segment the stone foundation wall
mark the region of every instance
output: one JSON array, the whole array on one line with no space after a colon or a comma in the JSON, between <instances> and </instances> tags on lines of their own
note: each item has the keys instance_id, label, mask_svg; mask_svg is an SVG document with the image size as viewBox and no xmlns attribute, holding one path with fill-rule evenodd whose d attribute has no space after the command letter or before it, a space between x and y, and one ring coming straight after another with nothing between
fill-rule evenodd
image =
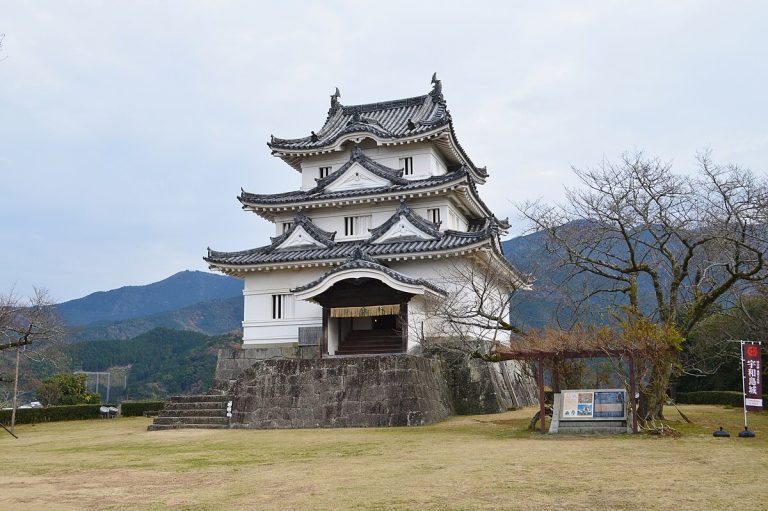
<instances>
[{"instance_id":1,"label":"stone foundation wall","mask_svg":"<svg viewBox=\"0 0 768 511\"><path fill-rule=\"evenodd\" d=\"M453 398L454 409L461 415L497 413L526 406L538 404L535 381L524 373L521 364L512 361L502 362L490 362L461 356L441 356L448 368L446 373Z\"/></svg>"},{"instance_id":2,"label":"stone foundation wall","mask_svg":"<svg viewBox=\"0 0 768 511\"><path fill-rule=\"evenodd\" d=\"M317 346L300 346L294 343L263 344L256 347L226 348L218 351L216 368L211 390L215 392L227 392L235 383L240 374L258 362L266 360L279 359L313 359L317 357Z\"/></svg>"},{"instance_id":3,"label":"stone foundation wall","mask_svg":"<svg viewBox=\"0 0 768 511\"><path fill-rule=\"evenodd\" d=\"M438 422L455 413L443 365L439 360L404 354L395 355L321 359L313 360L300 359L262 360L241 373L229 391L233 401L232 428L286 428L412 426Z\"/></svg>"}]
</instances>

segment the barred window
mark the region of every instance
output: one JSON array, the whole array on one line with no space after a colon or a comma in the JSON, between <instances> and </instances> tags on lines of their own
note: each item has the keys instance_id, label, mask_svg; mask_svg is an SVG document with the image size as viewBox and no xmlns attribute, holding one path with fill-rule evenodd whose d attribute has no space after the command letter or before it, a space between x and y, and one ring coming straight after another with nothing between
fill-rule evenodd
<instances>
[{"instance_id":1,"label":"barred window","mask_svg":"<svg viewBox=\"0 0 768 511\"><path fill-rule=\"evenodd\" d=\"M428 208L427 211L427 219L432 222L436 224L440 224L441 220L440 208Z\"/></svg>"},{"instance_id":2,"label":"barred window","mask_svg":"<svg viewBox=\"0 0 768 511\"><path fill-rule=\"evenodd\" d=\"M288 295L284 294L276 294L272 296L272 319L282 319L287 317L287 310L286 308Z\"/></svg>"},{"instance_id":3,"label":"barred window","mask_svg":"<svg viewBox=\"0 0 768 511\"><path fill-rule=\"evenodd\" d=\"M413 161L412 157L407 157L403 158L400 158L400 165L404 170L404 175L408 176L414 174L413 165Z\"/></svg>"},{"instance_id":4,"label":"barred window","mask_svg":"<svg viewBox=\"0 0 768 511\"><path fill-rule=\"evenodd\" d=\"M344 228L345 236L351 237L352 236L358 236L367 234L371 224L371 215L362 215L360 216L354 216L344 217L344 222L345 226Z\"/></svg>"},{"instance_id":5,"label":"barred window","mask_svg":"<svg viewBox=\"0 0 768 511\"><path fill-rule=\"evenodd\" d=\"M330 174L332 170L332 166L322 166L324 167L319 167L319 176L321 179L326 177Z\"/></svg>"},{"instance_id":6,"label":"barred window","mask_svg":"<svg viewBox=\"0 0 768 511\"><path fill-rule=\"evenodd\" d=\"M282 232L284 233L291 229L293 225L293 222L282 222Z\"/></svg>"}]
</instances>

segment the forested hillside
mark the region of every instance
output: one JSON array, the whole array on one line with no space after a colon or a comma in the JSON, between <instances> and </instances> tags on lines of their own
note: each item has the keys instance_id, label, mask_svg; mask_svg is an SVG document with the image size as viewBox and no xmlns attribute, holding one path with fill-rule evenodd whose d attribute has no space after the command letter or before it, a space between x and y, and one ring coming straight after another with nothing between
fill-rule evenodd
<instances>
[{"instance_id":1,"label":"forested hillside","mask_svg":"<svg viewBox=\"0 0 768 511\"><path fill-rule=\"evenodd\" d=\"M99 321L115 321L146 316L189 306L196 303L217 299L224 299L242 295L242 281L231 277L197 271L182 271L158 282L142 286L128 286L113 290L93 293L82 298L61 303L56 306L60 316L70 326L80 326Z\"/></svg>"},{"instance_id":2,"label":"forested hillside","mask_svg":"<svg viewBox=\"0 0 768 511\"><path fill-rule=\"evenodd\" d=\"M106 340L72 344L64 349L71 361L72 370L105 371L118 366L128 369L127 388L124 396L116 387L111 396L116 399L161 398L176 394L186 394L206 391L212 381L218 349L239 342L239 338L227 336L212 337L197 333L158 328L129 340Z\"/></svg>"},{"instance_id":3,"label":"forested hillside","mask_svg":"<svg viewBox=\"0 0 768 511\"><path fill-rule=\"evenodd\" d=\"M205 301L179 309L146 316L118 321L102 322L96 322L72 329L68 339L76 342L109 339L119 340L128 339L157 328L164 328L189 331L212 335L240 331L243 317L243 299L241 295L230 298Z\"/></svg>"}]
</instances>

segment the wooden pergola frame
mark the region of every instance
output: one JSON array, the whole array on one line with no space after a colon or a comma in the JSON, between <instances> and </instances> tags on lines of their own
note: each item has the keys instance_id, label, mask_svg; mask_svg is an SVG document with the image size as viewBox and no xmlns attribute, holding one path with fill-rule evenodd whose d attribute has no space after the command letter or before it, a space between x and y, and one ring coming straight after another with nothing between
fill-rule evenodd
<instances>
[{"instance_id":1,"label":"wooden pergola frame","mask_svg":"<svg viewBox=\"0 0 768 511\"><path fill-rule=\"evenodd\" d=\"M544 381L544 362L549 361L555 364L567 359L599 358L612 357L627 358L629 366L630 404L630 410L632 425L632 432L637 434L638 430L636 394L637 386L635 378L635 357L643 351L639 349L580 349L570 350L518 348L514 346L497 346L494 354L501 360L522 360L535 362L537 366L537 387L540 406L540 429L542 433L546 432L546 419ZM557 371L553 371L553 392L560 393L559 375Z\"/></svg>"}]
</instances>

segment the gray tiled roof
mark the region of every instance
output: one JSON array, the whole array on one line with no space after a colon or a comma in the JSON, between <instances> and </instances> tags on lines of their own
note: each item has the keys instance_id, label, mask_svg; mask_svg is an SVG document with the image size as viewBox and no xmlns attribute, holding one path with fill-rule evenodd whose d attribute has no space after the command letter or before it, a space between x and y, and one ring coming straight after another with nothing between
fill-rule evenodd
<instances>
[{"instance_id":1,"label":"gray tiled roof","mask_svg":"<svg viewBox=\"0 0 768 511\"><path fill-rule=\"evenodd\" d=\"M336 232L329 232L321 229L308 218L303 212L299 211L294 217L293 224L288 230L279 236L270 238L272 242L270 246L273 250L286 240L298 227L303 227L305 231L317 241L327 247L333 246L335 242L334 240Z\"/></svg>"},{"instance_id":2,"label":"gray tiled roof","mask_svg":"<svg viewBox=\"0 0 768 511\"><path fill-rule=\"evenodd\" d=\"M456 150L475 175L482 179L488 177L487 168L475 166L458 141L442 90L442 83L433 75L432 81L433 89L427 94L410 98L359 105L345 106L340 103L338 89L331 99L331 105L324 125L316 134L314 130L310 136L294 139L285 139L272 136L268 146L276 153L283 152L321 150L332 145L345 135L352 133L368 133L385 140L407 139L431 132L443 127L448 127ZM297 163L292 163L298 170Z\"/></svg>"},{"instance_id":3,"label":"gray tiled roof","mask_svg":"<svg viewBox=\"0 0 768 511\"><path fill-rule=\"evenodd\" d=\"M394 255L449 251L453 251L492 239L498 235L498 228L494 219L485 219L471 224L469 232L447 230L442 232L440 237L432 240L405 240L386 243L372 244L369 240L347 241L337 241L329 248L314 248L283 250L275 250L273 245L237 252L222 252L210 250L204 260L213 266L221 265L236 266L249 266L311 261L337 260L350 257L358 247L363 250L372 258Z\"/></svg>"},{"instance_id":4,"label":"gray tiled roof","mask_svg":"<svg viewBox=\"0 0 768 511\"><path fill-rule=\"evenodd\" d=\"M305 191L299 190L275 194L256 194L242 191L238 199L245 207L256 205L280 205L311 201L318 201L370 196L386 193L404 192L422 189L466 178L469 173L463 168L443 175L433 176L425 179L412 181L408 180L403 184L394 184L390 186L347 190L332 192L325 192L317 187Z\"/></svg>"},{"instance_id":5,"label":"gray tiled roof","mask_svg":"<svg viewBox=\"0 0 768 511\"><path fill-rule=\"evenodd\" d=\"M405 201L401 201L399 206L395 213L385 222L374 229L370 229L371 236L368 241L373 243L386 233L392 226L398 223L401 217L405 217L410 223L423 232L434 238L439 238L444 234L439 231L439 225L429 221L416 214L406 205Z\"/></svg>"},{"instance_id":6,"label":"gray tiled roof","mask_svg":"<svg viewBox=\"0 0 768 511\"><path fill-rule=\"evenodd\" d=\"M373 259L358 246L347 259L345 263L334 268L313 281L291 290L292 294L304 291L318 285L330 276L346 270L364 268L379 271L387 275L400 282L411 285L420 285L426 287L439 294L448 295L445 291L423 279L419 279L407 276L388 267Z\"/></svg>"},{"instance_id":7,"label":"gray tiled roof","mask_svg":"<svg viewBox=\"0 0 768 511\"><path fill-rule=\"evenodd\" d=\"M450 117L440 87L435 87L431 92L425 95L403 99L362 105L344 106L334 99L325 124L316 134L296 139L285 139L273 137L268 145L271 149L303 150L321 148L331 144L347 133L360 132L369 132L382 138L393 139L413 136L428 132L449 123Z\"/></svg>"}]
</instances>

